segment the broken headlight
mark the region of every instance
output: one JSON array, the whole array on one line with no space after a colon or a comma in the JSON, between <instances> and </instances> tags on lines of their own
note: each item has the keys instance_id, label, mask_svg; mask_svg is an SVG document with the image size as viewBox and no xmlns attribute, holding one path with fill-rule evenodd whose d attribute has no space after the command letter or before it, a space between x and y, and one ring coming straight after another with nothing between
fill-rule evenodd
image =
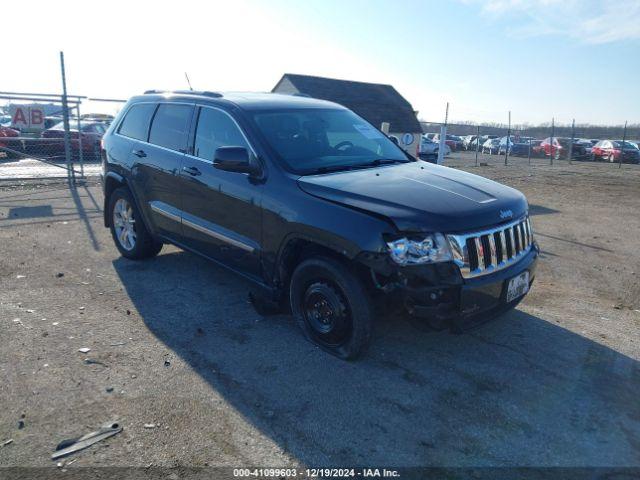
<instances>
[{"instance_id":1,"label":"broken headlight","mask_svg":"<svg viewBox=\"0 0 640 480\"><path fill-rule=\"evenodd\" d=\"M418 237L403 237L386 243L391 259L398 264L403 265L413 265L452 261L452 255L444 235L437 233Z\"/></svg>"}]
</instances>

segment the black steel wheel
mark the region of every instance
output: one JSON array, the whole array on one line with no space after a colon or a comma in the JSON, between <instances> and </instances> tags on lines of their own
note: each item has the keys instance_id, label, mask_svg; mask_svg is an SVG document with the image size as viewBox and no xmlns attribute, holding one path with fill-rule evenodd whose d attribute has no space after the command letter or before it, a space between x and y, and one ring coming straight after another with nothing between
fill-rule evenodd
<instances>
[{"instance_id":1,"label":"black steel wheel","mask_svg":"<svg viewBox=\"0 0 640 480\"><path fill-rule=\"evenodd\" d=\"M354 359L363 353L370 341L374 316L372 302L359 278L355 275L340 262L327 257L318 257L303 261L295 270L291 278L290 293L291 309L299 325L307 338L324 350L343 359Z\"/></svg>"}]
</instances>

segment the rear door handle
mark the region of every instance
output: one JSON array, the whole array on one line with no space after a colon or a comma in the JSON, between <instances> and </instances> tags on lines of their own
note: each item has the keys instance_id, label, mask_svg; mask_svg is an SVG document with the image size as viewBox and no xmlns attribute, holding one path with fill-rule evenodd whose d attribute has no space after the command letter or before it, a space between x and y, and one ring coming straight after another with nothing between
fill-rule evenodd
<instances>
[{"instance_id":1,"label":"rear door handle","mask_svg":"<svg viewBox=\"0 0 640 480\"><path fill-rule=\"evenodd\" d=\"M195 167L186 167L186 166L182 168L183 171L193 176L197 176L201 175L201 173L199 169Z\"/></svg>"},{"instance_id":2,"label":"rear door handle","mask_svg":"<svg viewBox=\"0 0 640 480\"><path fill-rule=\"evenodd\" d=\"M133 152L132 153L140 158L146 157L147 156L145 152L142 150L133 150Z\"/></svg>"}]
</instances>

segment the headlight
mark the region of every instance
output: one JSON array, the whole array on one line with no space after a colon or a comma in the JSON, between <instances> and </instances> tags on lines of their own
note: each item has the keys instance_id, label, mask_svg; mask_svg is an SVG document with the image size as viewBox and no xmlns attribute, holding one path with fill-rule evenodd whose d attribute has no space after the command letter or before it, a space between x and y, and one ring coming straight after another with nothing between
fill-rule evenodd
<instances>
[{"instance_id":1,"label":"headlight","mask_svg":"<svg viewBox=\"0 0 640 480\"><path fill-rule=\"evenodd\" d=\"M448 245L444 236L439 233L434 233L420 239L404 237L387 243L389 254L393 261L401 265L412 265L451 261L452 255Z\"/></svg>"}]
</instances>

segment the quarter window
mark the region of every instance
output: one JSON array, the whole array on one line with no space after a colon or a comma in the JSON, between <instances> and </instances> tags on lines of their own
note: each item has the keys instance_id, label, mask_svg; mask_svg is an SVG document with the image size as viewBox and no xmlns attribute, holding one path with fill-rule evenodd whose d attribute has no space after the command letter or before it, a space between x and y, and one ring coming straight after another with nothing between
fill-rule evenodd
<instances>
[{"instance_id":1,"label":"quarter window","mask_svg":"<svg viewBox=\"0 0 640 480\"><path fill-rule=\"evenodd\" d=\"M215 150L220 147L229 146L238 146L250 149L241 131L229 115L217 109L207 108L200 108L195 138L194 151L194 155L205 160L213 161Z\"/></svg>"},{"instance_id":2,"label":"quarter window","mask_svg":"<svg viewBox=\"0 0 640 480\"><path fill-rule=\"evenodd\" d=\"M149 136L149 143L167 148L173 150L184 152L186 144L186 135L188 123L192 110L192 106L188 105L168 104L160 104L153 119Z\"/></svg>"},{"instance_id":3,"label":"quarter window","mask_svg":"<svg viewBox=\"0 0 640 480\"><path fill-rule=\"evenodd\" d=\"M147 140L150 120L157 105L145 103L133 105L128 111L119 128L118 133L124 136L135 139L145 141Z\"/></svg>"}]
</instances>

